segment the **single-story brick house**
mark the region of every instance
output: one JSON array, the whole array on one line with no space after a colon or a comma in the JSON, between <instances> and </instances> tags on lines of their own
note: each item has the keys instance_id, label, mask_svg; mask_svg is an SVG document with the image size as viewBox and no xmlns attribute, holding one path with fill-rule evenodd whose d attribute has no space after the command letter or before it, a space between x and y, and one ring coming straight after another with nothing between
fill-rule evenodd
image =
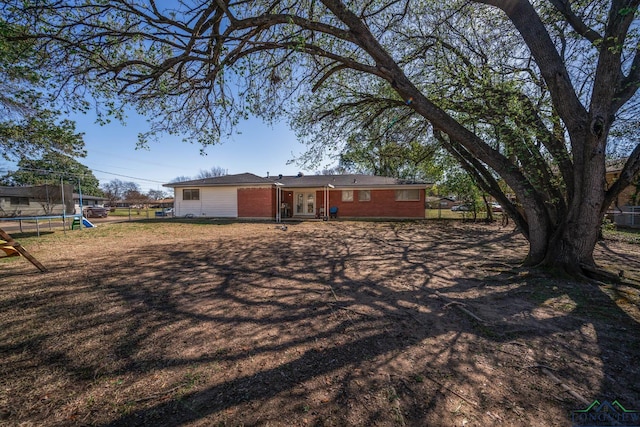
<instances>
[{"instance_id":1,"label":"single-story brick house","mask_svg":"<svg viewBox=\"0 0 640 427\"><path fill-rule=\"evenodd\" d=\"M325 217L337 210L336 216L342 218L391 218L396 219L425 218L425 191L428 184L386 177L357 174L349 175L309 175L260 177L250 173L239 174L164 184L164 187L174 188L174 215L180 216L269 219L292 218L305 219ZM325 211L325 205L330 208Z\"/></svg>"}]
</instances>

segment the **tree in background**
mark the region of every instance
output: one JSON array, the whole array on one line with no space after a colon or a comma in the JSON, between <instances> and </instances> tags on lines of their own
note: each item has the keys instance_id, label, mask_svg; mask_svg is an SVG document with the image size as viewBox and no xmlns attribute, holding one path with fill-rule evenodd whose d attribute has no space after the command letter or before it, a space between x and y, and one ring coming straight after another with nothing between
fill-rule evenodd
<instances>
[{"instance_id":1,"label":"tree in background","mask_svg":"<svg viewBox=\"0 0 640 427\"><path fill-rule=\"evenodd\" d=\"M341 165L340 164L330 167L326 167L322 169L315 172L316 175L334 175L347 174L351 172L347 170Z\"/></svg>"},{"instance_id":2,"label":"tree in background","mask_svg":"<svg viewBox=\"0 0 640 427\"><path fill-rule=\"evenodd\" d=\"M219 166L214 166L207 170L200 170L198 174L194 177L184 176L179 176L175 178L170 181L171 183L188 181L223 176L227 175L227 170Z\"/></svg>"},{"instance_id":3,"label":"tree in background","mask_svg":"<svg viewBox=\"0 0 640 427\"><path fill-rule=\"evenodd\" d=\"M605 186L605 158L612 150L609 134L636 119L640 81L640 56L636 1L568 2L564 1L490 0L345 2L340 0L258 1L237 3L184 1L165 9L129 0L114 0L87 7L84 2L49 3L12 0L1 10L19 25L30 25L24 37L32 37L60 71L60 75L105 97L115 97L152 117L152 131L185 132L188 137L205 144L217 142L220 136L250 112L269 119L291 110L291 104L313 107L300 114L300 134L309 139L355 135L392 109L431 133L474 179L506 209L530 244L526 264L555 267L575 275L596 272L593 254L603 216L614 198L640 174L640 145L631 146L623 171L610 187ZM506 195L500 183L505 183L521 203L522 213ZM228 90L229 84L239 84L237 92Z\"/></svg>"},{"instance_id":4,"label":"tree in background","mask_svg":"<svg viewBox=\"0 0 640 427\"><path fill-rule=\"evenodd\" d=\"M98 180L89 168L69 156L54 151L45 153L40 159L32 159L24 158L19 161L17 171L8 174L4 176L0 177L0 182L4 185L18 186L48 184L59 185L61 181L72 186L74 192L97 196L103 195Z\"/></svg>"},{"instance_id":5,"label":"tree in background","mask_svg":"<svg viewBox=\"0 0 640 427\"><path fill-rule=\"evenodd\" d=\"M447 171L446 175L438 186L438 191L442 194L450 195L454 196L457 201L469 207L475 221L477 217L478 212L481 208L481 202L482 194L473 178L461 168L456 165ZM487 208L487 215L491 215L491 210Z\"/></svg>"},{"instance_id":6,"label":"tree in background","mask_svg":"<svg viewBox=\"0 0 640 427\"><path fill-rule=\"evenodd\" d=\"M308 150L293 161L300 165L310 167L328 158L337 162L335 169L347 173L361 173L405 179L434 181L441 176L441 171L437 164L437 158L443 154L437 141L431 134L428 123L411 111L406 109L407 104L393 98L393 93L388 87L378 85L369 88L370 96L363 102L354 101L355 95L351 97L352 102L330 104L336 99L335 94L326 99L322 96L299 106L295 113L296 119L291 121L298 133L307 136Z\"/></svg>"},{"instance_id":7,"label":"tree in background","mask_svg":"<svg viewBox=\"0 0 640 427\"><path fill-rule=\"evenodd\" d=\"M382 129L378 126L371 126L357 134L350 135L339 154L339 165L346 170L353 172L416 180L428 180L432 181L436 178L435 157L438 150L438 145L429 140L429 134L425 133L414 134L410 132L397 132L391 136L386 134L386 129Z\"/></svg>"},{"instance_id":8,"label":"tree in background","mask_svg":"<svg viewBox=\"0 0 640 427\"><path fill-rule=\"evenodd\" d=\"M155 190L151 189L147 192L146 196L151 200L160 200L166 198L167 198L167 192L160 190Z\"/></svg>"},{"instance_id":9,"label":"tree in background","mask_svg":"<svg viewBox=\"0 0 640 427\"><path fill-rule=\"evenodd\" d=\"M134 182L128 182L122 181L118 179L113 179L107 183L102 185L102 189L106 198L107 198L110 206L116 206L120 202L124 201L129 193L134 193L132 192L140 193L140 189L138 185Z\"/></svg>"},{"instance_id":10,"label":"tree in background","mask_svg":"<svg viewBox=\"0 0 640 427\"><path fill-rule=\"evenodd\" d=\"M53 152L66 154L75 157L81 157L85 155L82 135L75 132L75 122L59 119L59 114L46 107L50 102L43 93L52 89L48 84L49 79L46 55L35 49L33 41L15 35L24 33L24 28L17 27L0 18L0 156L7 160L36 159Z\"/></svg>"},{"instance_id":11,"label":"tree in background","mask_svg":"<svg viewBox=\"0 0 640 427\"><path fill-rule=\"evenodd\" d=\"M138 185L134 184L136 188L131 188L125 191L123 196L124 202L131 206L135 206L139 209L143 205L149 202L149 197L141 192Z\"/></svg>"},{"instance_id":12,"label":"tree in background","mask_svg":"<svg viewBox=\"0 0 640 427\"><path fill-rule=\"evenodd\" d=\"M187 176L178 176L170 181L170 183L183 182L192 180L192 178Z\"/></svg>"},{"instance_id":13,"label":"tree in background","mask_svg":"<svg viewBox=\"0 0 640 427\"><path fill-rule=\"evenodd\" d=\"M203 179L215 177L223 176L227 175L227 170L221 167L217 166L213 166L208 170L200 170L195 179Z\"/></svg>"}]
</instances>

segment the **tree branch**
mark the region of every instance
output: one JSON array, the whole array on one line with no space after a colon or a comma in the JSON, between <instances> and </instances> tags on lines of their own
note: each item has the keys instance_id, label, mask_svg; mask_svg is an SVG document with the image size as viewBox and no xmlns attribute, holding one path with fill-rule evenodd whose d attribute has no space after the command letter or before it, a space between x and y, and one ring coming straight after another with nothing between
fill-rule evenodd
<instances>
[{"instance_id":1,"label":"tree branch","mask_svg":"<svg viewBox=\"0 0 640 427\"><path fill-rule=\"evenodd\" d=\"M507 213L514 221L523 234L525 238L529 239L529 227L525 218L504 193L495 179L487 169L470 153L462 148L460 144L454 144L439 131L434 128L434 135L439 142L457 159L464 170L471 175L476 183L485 191L496 199Z\"/></svg>"},{"instance_id":2,"label":"tree branch","mask_svg":"<svg viewBox=\"0 0 640 427\"><path fill-rule=\"evenodd\" d=\"M584 37L594 45L595 45L604 38L596 31L586 25L585 22L572 11L569 1L565 0L549 0L552 5L567 19L567 21L576 32Z\"/></svg>"},{"instance_id":3,"label":"tree branch","mask_svg":"<svg viewBox=\"0 0 640 427\"><path fill-rule=\"evenodd\" d=\"M329 77L335 73L342 70L350 68L345 64L343 63L340 64L333 67L324 74L314 85L312 89L312 92L316 92Z\"/></svg>"},{"instance_id":4,"label":"tree branch","mask_svg":"<svg viewBox=\"0 0 640 427\"><path fill-rule=\"evenodd\" d=\"M613 107L613 111L617 111L636 94L640 85L640 46L635 52L633 61L630 67L629 74L621 80L620 86L615 93Z\"/></svg>"},{"instance_id":5,"label":"tree branch","mask_svg":"<svg viewBox=\"0 0 640 427\"><path fill-rule=\"evenodd\" d=\"M566 67L538 14L528 0L472 0L476 2L494 6L504 11L521 35L534 57L548 87L553 101L554 106L569 129L575 131L584 127L587 122L587 111L580 101L574 89ZM580 152L579 147L574 145L574 152Z\"/></svg>"}]
</instances>

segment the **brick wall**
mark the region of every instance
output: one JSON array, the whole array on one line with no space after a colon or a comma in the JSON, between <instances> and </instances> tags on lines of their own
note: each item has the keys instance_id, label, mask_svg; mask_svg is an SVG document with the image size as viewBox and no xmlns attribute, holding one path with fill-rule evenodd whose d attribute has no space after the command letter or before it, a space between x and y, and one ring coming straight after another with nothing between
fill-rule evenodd
<instances>
[{"instance_id":1,"label":"brick wall","mask_svg":"<svg viewBox=\"0 0 640 427\"><path fill-rule=\"evenodd\" d=\"M636 205L638 204L636 199L638 198L637 194L638 190L636 186L632 184L621 191L612 204L609 208L613 208L616 206ZM607 186L608 187L618 178L620 170L613 172L607 172L606 176Z\"/></svg>"},{"instance_id":2,"label":"brick wall","mask_svg":"<svg viewBox=\"0 0 640 427\"><path fill-rule=\"evenodd\" d=\"M272 188L238 188L238 217L243 218L275 218L275 190Z\"/></svg>"},{"instance_id":3,"label":"brick wall","mask_svg":"<svg viewBox=\"0 0 640 427\"><path fill-rule=\"evenodd\" d=\"M375 190L371 189L371 201L359 201L358 190L353 190L353 202L342 201L342 190L332 190L329 194L329 207L338 206L338 217L346 218L350 217L357 218L424 218L425 213L424 202L425 193L424 189L420 189L420 201L395 201L395 190ZM238 188L238 218L275 218L275 188ZM319 189L316 193L316 205L317 209L323 206L324 198L324 191ZM283 203L289 203L290 208L293 208L293 197L289 196L291 191L283 191Z\"/></svg>"},{"instance_id":4,"label":"brick wall","mask_svg":"<svg viewBox=\"0 0 640 427\"><path fill-rule=\"evenodd\" d=\"M371 189L371 201L359 201L358 190L353 190L353 201L350 202L342 201L342 190L333 190L329 192L329 207L338 207L338 217L351 217L398 218L425 218L425 189L420 189L420 200L416 201L395 201L395 190L375 190ZM316 191L317 206L322 208L324 200L324 191Z\"/></svg>"}]
</instances>

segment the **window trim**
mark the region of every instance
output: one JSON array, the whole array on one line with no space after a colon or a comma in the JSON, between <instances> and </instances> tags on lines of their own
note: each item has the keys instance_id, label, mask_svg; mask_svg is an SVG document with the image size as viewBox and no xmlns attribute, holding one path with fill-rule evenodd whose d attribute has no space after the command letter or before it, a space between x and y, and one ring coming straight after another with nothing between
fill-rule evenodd
<instances>
[{"instance_id":1,"label":"window trim","mask_svg":"<svg viewBox=\"0 0 640 427\"><path fill-rule=\"evenodd\" d=\"M200 189L198 188L183 188L182 199L184 201L199 201L200 199ZM189 194L189 198L186 198L186 194ZM193 195L197 195L196 199Z\"/></svg>"},{"instance_id":2,"label":"window trim","mask_svg":"<svg viewBox=\"0 0 640 427\"><path fill-rule=\"evenodd\" d=\"M358 201L361 202L370 202L371 200L371 190L358 190ZM367 198L366 199L362 199L361 196L363 194L368 194Z\"/></svg>"},{"instance_id":3,"label":"window trim","mask_svg":"<svg viewBox=\"0 0 640 427\"><path fill-rule=\"evenodd\" d=\"M416 188L412 189L409 189L395 190L395 200L398 201L402 201L413 202L420 201L421 199L420 189L414 189ZM410 193L415 191L417 194L417 198L411 198L409 197ZM406 197L400 196L404 194Z\"/></svg>"}]
</instances>

